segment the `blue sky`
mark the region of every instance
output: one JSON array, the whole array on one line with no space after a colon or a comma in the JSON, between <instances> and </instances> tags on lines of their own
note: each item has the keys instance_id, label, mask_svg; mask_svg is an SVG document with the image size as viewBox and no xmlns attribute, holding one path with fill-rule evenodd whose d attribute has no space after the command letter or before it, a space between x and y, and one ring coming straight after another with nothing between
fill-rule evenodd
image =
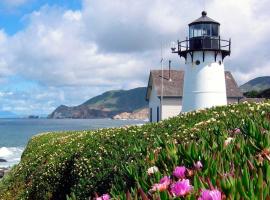
<instances>
[{"instance_id":1,"label":"blue sky","mask_svg":"<svg viewBox=\"0 0 270 200\"><path fill-rule=\"evenodd\" d=\"M57 6L62 7L66 9L78 10L81 9L82 3L80 0L33 0L29 1L29 3L26 1L22 1L22 3L15 4L15 5L8 3L8 0L1 2L0 5L0 27L4 29L7 33L11 35L16 33L26 27L27 22L24 20L24 16L34 11L35 10L39 10L42 6L46 5L51 6Z\"/></svg>"},{"instance_id":2,"label":"blue sky","mask_svg":"<svg viewBox=\"0 0 270 200\"><path fill-rule=\"evenodd\" d=\"M19 32L24 30L28 24L27 15L31 13L40 9L45 6L53 7L57 7L68 10L80 10L83 3L79 0L29 0L31 1L24 0L16 2L15 0L13 4L12 0L8 0L0 2L0 27L7 35L12 36ZM38 114L47 114L52 110L41 109L31 110L21 107L13 111L12 102L9 107L8 103L4 104L3 96L9 102L8 96L15 96L12 98L20 98L29 91L35 91L43 89L47 89L37 80L33 80L25 78L19 74L7 76L5 81L1 88L0 99L2 98L0 109L9 111L15 113L19 115L26 115L31 113ZM24 101L29 101L28 99ZM54 104L54 106L58 104Z\"/></svg>"},{"instance_id":3,"label":"blue sky","mask_svg":"<svg viewBox=\"0 0 270 200\"><path fill-rule=\"evenodd\" d=\"M166 64L170 58L175 69L184 69L184 60L170 53L170 45L172 41L185 39L187 35L187 24L199 17L203 7L203 0L111 0L0 0L0 110L13 112L19 115L42 114L49 114L58 106L63 104L71 106L80 104L92 97L108 90L117 89L128 89L140 86L146 86L150 70L159 68L161 41L164 45L164 57ZM205 6L209 16L221 23L221 36L225 39L232 38L232 55L225 59L225 69L231 71L239 84L243 83L253 78L270 74L270 30L269 26L270 16L268 9L270 5L269 0L207 0Z\"/></svg>"}]
</instances>

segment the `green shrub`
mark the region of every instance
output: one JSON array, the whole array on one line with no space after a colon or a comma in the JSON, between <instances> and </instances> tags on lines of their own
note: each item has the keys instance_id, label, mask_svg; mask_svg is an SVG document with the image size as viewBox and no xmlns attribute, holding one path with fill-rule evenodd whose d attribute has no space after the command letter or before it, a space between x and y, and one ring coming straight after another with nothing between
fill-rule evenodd
<instances>
[{"instance_id":1,"label":"green shrub","mask_svg":"<svg viewBox=\"0 0 270 200\"><path fill-rule=\"evenodd\" d=\"M197 199L200 195L201 190L215 188L222 192L223 196L227 199L270 199L270 127L268 115L252 115L242 118L241 122L235 128L218 120L212 120L210 124L204 123L197 128L186 130L191 134L201 136L194 140L190 140L185 143L179 141L175 141L169 144L161 140L160 148L157 152L156 150L147 152L150 159L143 170L137 171L137 165L129 165L127 171L130 177L134 178L138 188L133 188L131 194L136 199L139 195L142 199L141 191L145 195L144 199L173 199L169 188L164 192L151 192L151 187L156 183L164 176L171 176L174 168L177 166L184 166L190 170L186 175L186 178L190 179L193 186L193 191L188 195L184 195L185 199ZM119 199L126 199L126 193L114 187L112 194ZM147 173L147 166L157 166L160 171L150 176ZM203 164L202 170L196 170L193 164L200 160Z\"/></svg>"},{"instance_id":2,"label":"green shrub","mask_svg":"<svg viewBox=\"0 0 270 200\"><path fill-rule=\"evenodd\" d=\"M264 124L264 129L268 130L268 120L270 108L270 103L262 104L247 104L233 105L188 113L158 123L141 126L137 126L91 131L52 133L43 134L32 138L22 156L21 162L11 172L9 178L5 178L0 184L0 199L55 199L60 200L73 193L77 199L87 199L95 193L101 194L109 192L116 197L124 199L127 189L133 196L140 187L147 192L151 187L162 175L171 173L175 166L180 164L191 166L195 160L202 159L206 168L198 176L207 177L211 175L213 184L216 185L216 178L220 172L225 173L229 166L228 159L232 156L234 164L245 166L251 155L267 144L267 140L262 138L255 131ZM223 150L223 143L229 131L241 127L243 134L239 139L241 147L237 153L233 147ZM158 165L160 172L155 178L150 180L145 171L153 165ZM249 126L253 130L245 131L247 120L252 121L255 126ZM263 174L268 173L266 163L261 170ZM241 188L240 181L236 180L236 185ZM215 162L210 161L213 155L215 155ZM207 186L202 180L202 185Z\"/></svg>"}]
</instances>

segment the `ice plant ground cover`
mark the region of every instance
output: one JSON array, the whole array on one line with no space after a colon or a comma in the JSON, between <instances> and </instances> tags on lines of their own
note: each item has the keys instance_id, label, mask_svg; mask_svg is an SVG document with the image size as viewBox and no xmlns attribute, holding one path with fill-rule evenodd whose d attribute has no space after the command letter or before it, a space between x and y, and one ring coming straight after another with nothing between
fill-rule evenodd
<instances>
[{"instance_id":1,"label":"ice plant ground cover","mask_svg":"<svg viewBox=\"0 0 270 200\"><path fill-rule=\"evenodd\" d=\"M108 193L114 199L211 199L266 199L270 199L270 103L254 104L233 105L188 113L159 123L112 129L102 129L94 131L69 132L44 134L32 138L23 154L20 164L13 168L9 175L0 182L0 199L10 200L23 199L66 199L67 195L78 199L87 199L96 195L100 197ZM155 166L158 168L148 169ZM164 184L162 188L159 184Z\"/></svg>"}]
</instances>

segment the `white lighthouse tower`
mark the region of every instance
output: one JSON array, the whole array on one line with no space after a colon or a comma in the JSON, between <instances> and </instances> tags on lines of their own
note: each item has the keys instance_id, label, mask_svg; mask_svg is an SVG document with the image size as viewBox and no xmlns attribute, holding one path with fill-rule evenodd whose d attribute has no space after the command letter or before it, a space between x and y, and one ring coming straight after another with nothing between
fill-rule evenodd
<instances>
[{"instance_id":1,"label":"white lighthouse tower","mask_svg":"<svg viewBox=\"0 0 270 200\"><path fill-rule=\"evenodd\" d=\"M220 38L220 24L207 16L207 14L204 10L200 18L189 24L189 38L183 41L178 41L178 47L173 47L172 49L173 53L178 53L179 56L185 58L185 69L184 84L183 97L182 112L187 112L199 109L208 108L215 106L227 104L227 100L225 80L224 65L223 61L226 56L230 55L231 49L231 40L227 41Z\"/></svg>"}]
</instances>

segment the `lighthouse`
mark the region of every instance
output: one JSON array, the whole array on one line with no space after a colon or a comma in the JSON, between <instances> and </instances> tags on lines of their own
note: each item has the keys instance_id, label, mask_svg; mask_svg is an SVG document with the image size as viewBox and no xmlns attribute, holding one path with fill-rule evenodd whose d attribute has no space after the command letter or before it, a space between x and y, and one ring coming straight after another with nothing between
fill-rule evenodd
<instances>
[{"instance_id":1,"label":"lighthouse","mask_svg":"<svg viewBox=\"0 0 270 200\"><path fill-rule=\"evenodd\" d=\"M215 106L227 105L227 101L224 66L224 58L230 55L231 51L231 40L223 40L220 36L220 23L208 17L206 12L204 10L201 17L189 24L189 36L183 41L178 41L176 46L172 48L172 52L177 54L185 59L185 71L184 80L183 97L182 112L187 112L200 109L209 108Z\"/></svg>"}]
</instances>

